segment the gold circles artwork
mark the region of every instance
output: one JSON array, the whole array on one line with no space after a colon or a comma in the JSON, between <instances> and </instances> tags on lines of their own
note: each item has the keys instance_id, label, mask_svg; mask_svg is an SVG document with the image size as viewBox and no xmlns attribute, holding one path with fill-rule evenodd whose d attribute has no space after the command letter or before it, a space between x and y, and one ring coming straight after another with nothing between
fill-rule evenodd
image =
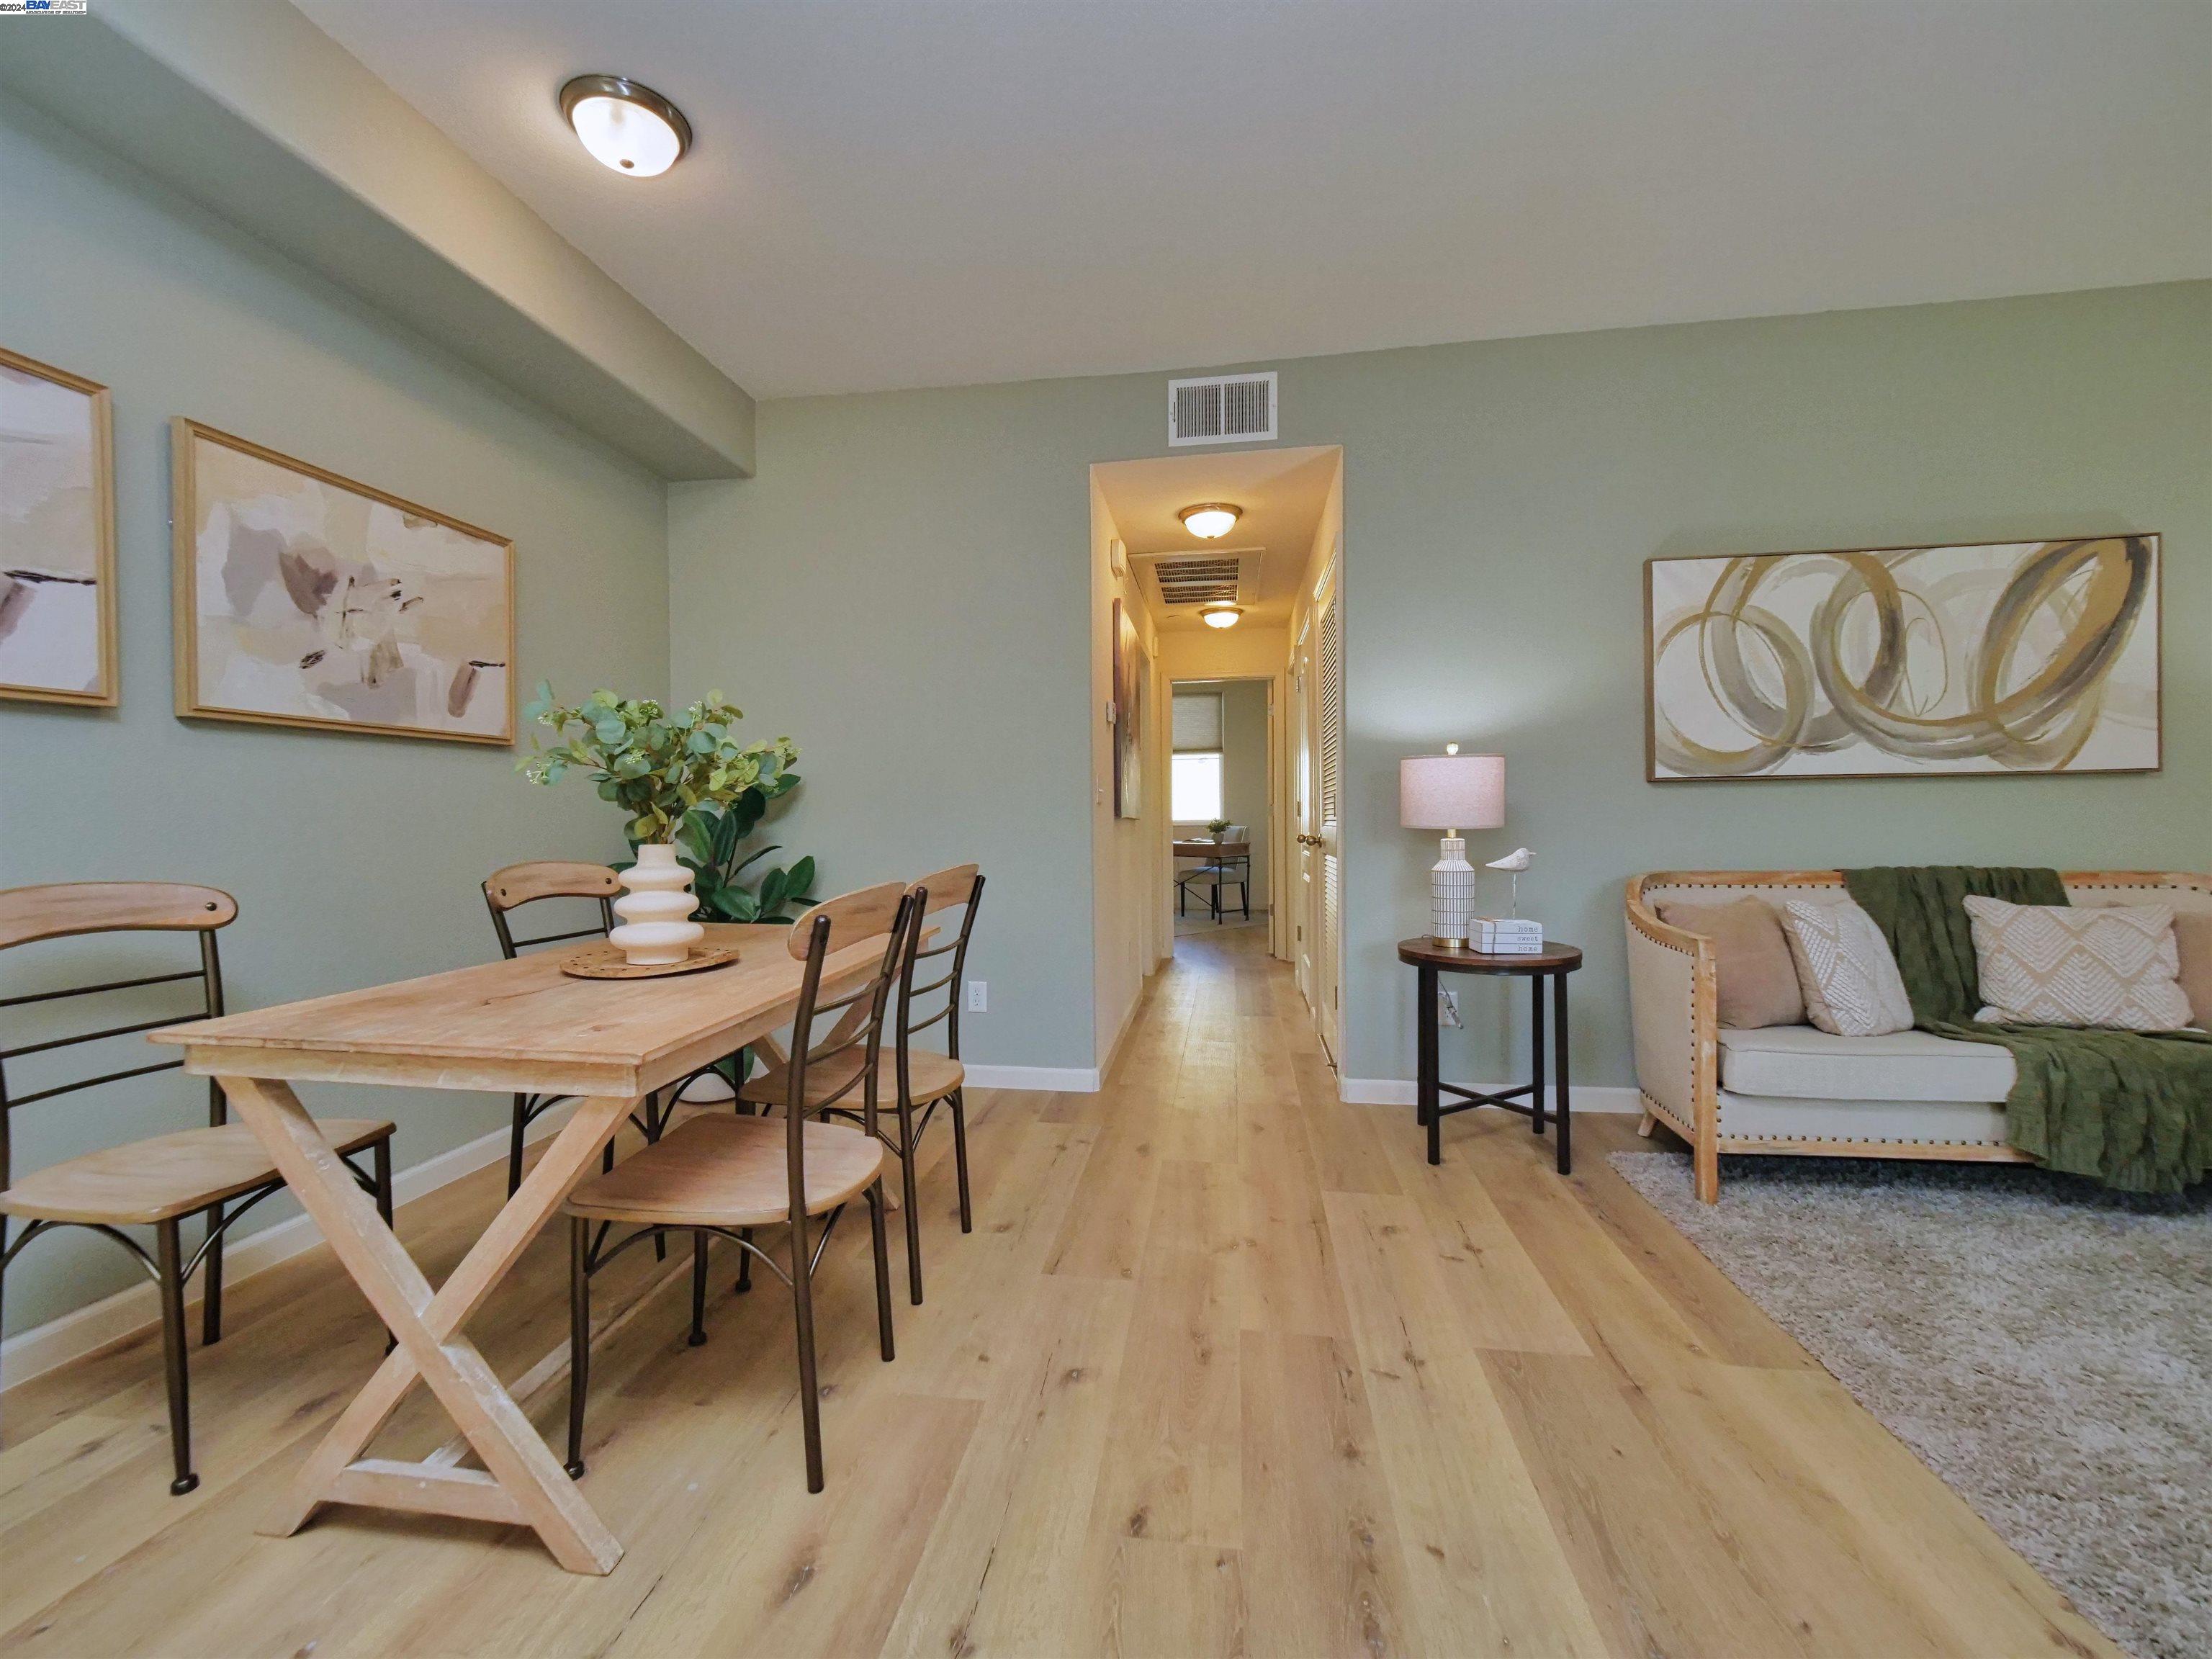
<instances>
[{"instance_id":1,"label":"gold circles artwork","mask_svg":"<svg viewBox=\"0 0 2212 1659\"><path fill-rule=\"evenodd\" d=\"M612 980L647 979L695 973L738 962L740 953L736 946L717 946L696 951L679 963L644 965L629 963L621 948L610 944L601 944L576 952L561 962L561 972L572 977Z\"/></svg>"},{"instance_id":2,"label":"gold circles artwork","mask_svg":"<svg viewBox=\"0 0 2212 1659\"><path fill-rule=\"evenodd\" d=\"M2159 536L2130 534L2069 540L1650 560L1646 566L1647 771L1652 781L2156 770L2160 763Z\"/></svg>"}]
</instances>

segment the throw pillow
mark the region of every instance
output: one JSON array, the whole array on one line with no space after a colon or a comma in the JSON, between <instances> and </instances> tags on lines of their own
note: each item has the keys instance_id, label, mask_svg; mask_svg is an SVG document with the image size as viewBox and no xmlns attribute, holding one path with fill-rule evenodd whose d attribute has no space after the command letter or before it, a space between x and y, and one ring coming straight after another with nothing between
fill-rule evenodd
<instances>
[{"instance_id":1,"label":"throw pillow","mask_svg":"<svg viewBox=\"0 0 2212 1659\"><path fill-rule=\"evenodd\" d=\"M2192 1011L2194 1025L2212 1030L2212 912L2177 911L2172 923L2179 963L2179 983Z\"/></svg>"},{"instance_id":2,"label":"throw pillow","mask_svg":"<svg viewBox=\"0 0 2212 1659\"><path fill-rule=\"evenodd\" d=\"M1715 949L1718 1020L1723 1027L1751 1028L1804 1024L1807 1011L1794 963L1778 918L1768 903L1747 896L1728 903L1711 905L1667 903L1656 908L1665 923L1709 938Z\"/></svg>"},{"instance_id":3,"label":"throw pillow","mask_svg":"<svg viewBox=\"0 0 2212 1659\"><path fill-rule=\"evenodd\" d=\"M1878 1036L1909 1030L1913 1024L1912 1009L1893 956L1879 927L1864 908L1851 900L1832 903L1791 900L1785 903L1783 927L1791 951L1810 1023L1822 1030L1845 1036Z\"/></svg>"},{"instance_id":4,"label":"throw pillow","mask_svg":"<svg viewBox=\"0 0 2212 1659\"><path fill-rule=\"evenodd\" d=\"M2164 1031L2189 1025L2192 1011L2178 982L2179 962L2171 906L2022 906L1978 896L1963 900L1971 921L1984 1007L1976 1017L1980 1022Z\"/></svg>"}]
</instances>

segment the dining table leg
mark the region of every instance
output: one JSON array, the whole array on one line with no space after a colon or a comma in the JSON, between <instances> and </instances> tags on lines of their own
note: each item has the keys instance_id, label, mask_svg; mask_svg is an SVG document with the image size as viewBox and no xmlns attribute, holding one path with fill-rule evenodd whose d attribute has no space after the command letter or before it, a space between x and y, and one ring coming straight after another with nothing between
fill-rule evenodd
<instances>
[{"instance_id":1,"label":"dining table leg","mask_svg":"<svg viewBox=\"0 0 2212 1659\"><path fill-rule=\"evenodd\" d=\"M398 1344L318 1445L258 1530L278 1537L296 1532L325 1501L434 1513L531 1526L561 1565L575 1573L605 1574L622 1559L622 1547L481 1354L461 1331L638 1103L630 1098L586 1097L442 1285L434 1291L286 1083L226 1076L221 1079L230 1099ZM484 1464L484 1469L362 1457L369 1443L417 1381L430 1388Z\"/></svg>"}]
</instances>

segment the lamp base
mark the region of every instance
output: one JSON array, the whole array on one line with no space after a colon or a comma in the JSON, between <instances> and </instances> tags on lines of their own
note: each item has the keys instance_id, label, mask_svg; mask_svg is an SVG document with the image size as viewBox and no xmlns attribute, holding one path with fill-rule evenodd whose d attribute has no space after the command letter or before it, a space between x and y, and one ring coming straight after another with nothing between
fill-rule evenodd
<instances>
[{"instance_id":1,"label":"lamp base","mask_svg":"<svg viewBox=\"0 0 2212 1659\"><path fill-rule=\"evenodd\" d=\"M1440 839L1440 858L1431 872L1431 942L1448 947L1465 947L1468 936L1468 921L1474 901L1475 872L1467 859L1464 838L1449 835Z\"/></svg>"}]
</instances>

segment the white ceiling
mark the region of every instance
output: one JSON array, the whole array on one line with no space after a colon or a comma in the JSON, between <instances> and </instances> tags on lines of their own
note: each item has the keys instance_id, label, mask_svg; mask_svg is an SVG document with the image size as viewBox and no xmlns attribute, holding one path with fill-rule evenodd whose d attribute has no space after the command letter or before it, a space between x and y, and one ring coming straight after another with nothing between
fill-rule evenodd
<instances>
[{"instance_id":1,"label":"white ceiling","mask_svg":"<svg viewBox=\"0 0 2212 1659\"><path fill-rule=\"evenodd\" d=\"M722 368L760 397L1223 364L1444 341L2124 284L2212 274L2212 3L2129 0L1556 3L1235 3L1229 0L812 3L739 0L301 0L307 12ZM623 179L587 158L553 105L562 82L586 70L630 74L675 99L699 135L695 152L659 180Z\"/></svg>"}]
</instances>

